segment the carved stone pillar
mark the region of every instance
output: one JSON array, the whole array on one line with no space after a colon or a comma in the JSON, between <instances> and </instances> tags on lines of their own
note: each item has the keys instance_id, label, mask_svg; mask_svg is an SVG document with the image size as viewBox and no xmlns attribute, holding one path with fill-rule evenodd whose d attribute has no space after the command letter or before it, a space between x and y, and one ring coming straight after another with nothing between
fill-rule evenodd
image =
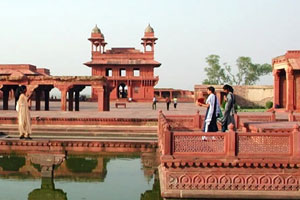
<instances>
[{"instance_id":1,"label":"carved stone pillar","mask_svg":"<svg viewBox=\"0 0 300 200\"><path fill-rule=\"evenodd\" d=\"M48 111L49 109L49 95L50 91L48 90L44 90L44 96L45 100L44 98L45 104L45 110Z\"/></svg>"},{"instance_id":2,"label":"carved stone pillar","mask_svg":"<svg viewBox=\"0 0 300 200\"><path fill-rule=\"evenodd\" d=\"M9 91L10 89L9 88L4 86L2 89L3 93L3 110L8 110L8 105L9 95Z\"/></svg>"},{"instance_id":3,"label":"carved stone pillar","mask_svg":"<svg viewBox=\"0 0 300 200\"><path fill-rule=\"evenodd\" d=\"M61 92L61 109L62 111L66 111L66 104L67 94L68 90L73 86L71 85L55 85L55 87L59 89Z\"/></svg>"},{"instance_id":4,"label":"carved stone pillar","mask_svg":"<svg viewBox=\"0 0 300 200\"><path fill-rule=\"evenodd\" d=\"M294 110L294 78L293 69L289 68L288 69L286 72L287 84L287 101L286 110L290 111Z\"/></svg>"},{"instance_id":5,"label":"carved stone pillar","mask_svg":"<svg viewBox=\"0 0 300 200\"><path fill-rule=\"evenodd\" d=\"M132 86L130 86L132 85L128 86L128 98L132 98Z\"/></svg>"},{"instance_id":6,"label":"carved stone pillar","mask_svg":"<svg viewBox=\"0 0 300 200\"><path fill-rule=\"evenodd\" d=\"M277 107L276 106L276 105L280 105L280 94L279 96L280 92L280 71L278 70L273 70L274 82L274 86L273 91L274 89L273 94L274 92L273 100L274 104L273 102L273 108Z\"/></svg>"},{"instance_id":7,"label":"carved stone pillar","mask_svg":"<svg viewBox=\"0 0 300 200\"><path fill-rule=\"evenodd\" d=\"M79 106L80 98L79 100L80 95L80 91L76 90L78 91L75 91L75 111L79 111Z\"/></svg>"},{"instance_id":8,"label":"carved stone pillar","mask_svg":"<svg viewBox=\"0 0 300 200\"><path fill-rule=\"evenodd\" d=\"M104 90L103 86L97 86L99 87L95 87L95 90L97 94L98 98L98 111L104 111L105 109L104 110L105 106L105 99Z\"/></svg>"},{"instance_id":9,"label":"carved stone pillar","mask_svg":"<svg viewBox=\"0 0 300 200\"><path fill-rule=\"evenodd\" d=\"M35 92L35 102L36 110L40 110L40 105L41 97L40 99L41 95L41 92L38 88Z\"/></svg>"},{"instance_id":10,"label":"carved stone pillar","mask_svg":"<svg viewBox=\"0 0 300 200\"><path fill-rule=\"evenodd\" d=\"M67 91L66 90L62 90L61 93L61 109L62 111L66 111L66 101Z\"/></svg>"},{"instance_id":11,"label":"carved stone pillar","mask_svg":"<svg viewBox=\"0 0 300 200\"><path fill-rule=\"evenodd\" d=\"M73 94L74 94L73 90L69 90L68 93L68 105L69 111L73 111Z\"/></svg>"}]
</instances>

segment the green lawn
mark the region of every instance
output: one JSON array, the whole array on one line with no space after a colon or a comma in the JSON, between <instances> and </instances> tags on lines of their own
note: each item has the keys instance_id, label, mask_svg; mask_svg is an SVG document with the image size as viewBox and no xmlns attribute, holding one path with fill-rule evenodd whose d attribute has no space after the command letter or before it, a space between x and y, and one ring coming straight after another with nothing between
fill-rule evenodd
<instances>
[{"instance_id":1,"label":"green lawn","mask_svg":"<svg viewBox=\"0 0 300 200\"><path fill-rule=\"evenodd\" d=\"M268 109L264 108L244 108L246 109L240 108L242 109L238 109L237 112L264 112Z\"/></svg>"}]
</instances>

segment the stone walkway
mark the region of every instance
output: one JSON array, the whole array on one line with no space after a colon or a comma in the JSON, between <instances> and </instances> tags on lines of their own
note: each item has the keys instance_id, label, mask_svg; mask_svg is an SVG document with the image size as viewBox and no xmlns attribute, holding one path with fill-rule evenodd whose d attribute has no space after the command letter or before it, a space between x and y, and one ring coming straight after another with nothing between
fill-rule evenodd
<instances>
[{"instance_id":1,"label":"stone walkway","mask_svg":"<svg viewBox=\"0 0 300 200\"><path fill-rule=\"evenodd\" d=\"M201 113L205 113L205 109L197 106L193 103L178 103L176 111L171 103L170 108L168 112L165 103L157 103L157 109L152 111L152 103L126 103L127 108L119 107L121 108L115 108L115 101L110 104L110 112L97 112L97 103L93 102L80 102L80 111L60 111L60 102L50 102L50 111L43 111L43 103L41 106L42 111L35 111L35 106L34 101L32 105L33 110L31 112L31 117L62 117L69 118L67 117L89 118L89 117L93 118L97 117L102 118L157 118L159 110L163 110L164 113L168 115L195 115L198 109ZM2 101L0 104L0 117L16 117L17 114L13 107L14 103L9 101L9 110L2 110Z\"/></svg>"},{"instance_id":2,"label":"stone walkway","mask_svg":"<svg viewBox=\"0 0 300 200\"><path fill-rule=\"evenodd\" d=\"M148 118L157 118L159 109L161 110L167 115L195 115L198 109L201 114L205 114L206 109L198 106L193 103L178 103L177 109L173 109L173 104L170 105L170 109L171 110L167 111L165 103L157 103L157 109L152 111L152 103L126 103L127 108L115 108L115 102L111 102L109 112L97 112L97 103L93 102L80 102L80 111L60 111L60 102L50 102L50 111L39 111L35 111L35 103L33 102L32 106L33 110L31 112L31 117L46 117L85 118ZM18 115L14 109L14 102L10 100L9 105L9 110L2 110L2 102L0 102L0 117L15 117ZM238 115L268 115L271 113L263 112L239 112ZM287 113L277 113L277 118L287 118ZM43 101L41 104L41 109L44 109Z\"/></svg>"}]
</instances>

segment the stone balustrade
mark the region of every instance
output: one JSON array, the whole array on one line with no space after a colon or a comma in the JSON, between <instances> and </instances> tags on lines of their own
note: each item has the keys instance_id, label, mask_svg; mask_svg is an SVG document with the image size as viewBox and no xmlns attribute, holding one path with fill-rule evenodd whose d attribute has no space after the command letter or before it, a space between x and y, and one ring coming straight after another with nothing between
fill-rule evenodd
<instances>
[{"instance_id":1,"label":"stone balustrade","mask_svg":"<svg viewBox=\"0 0 300 200\"><path fill-rule=\"evenodd\" d=\"M158 121L158 141L160 153L161 164L159 168L162 196L165 198L216 198L220 197L235 198L275 198L287 199L300 197L300 136L299 125L294 125L292 130L268 131L255 133L242 130L236 131L233 130L233 125L229 125L229 131L224 133L220 132L205 133L199 130L184 130L174 129L166 116L160 111Z\"/></svg>"}]
</instances>

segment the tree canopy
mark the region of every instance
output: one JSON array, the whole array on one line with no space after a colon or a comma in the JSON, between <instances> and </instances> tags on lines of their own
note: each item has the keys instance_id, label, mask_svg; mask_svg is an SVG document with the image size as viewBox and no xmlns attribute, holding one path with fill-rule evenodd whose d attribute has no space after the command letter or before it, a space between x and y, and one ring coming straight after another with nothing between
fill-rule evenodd
<instances>
[{"instance_id":1,"label":"tree canopy","mask_svg":"<svg viewBox=\"0 0 300 200\"><path fill-rule=\"evenodd\" d=\"M258 81L261 76L266 75L272 72L272 66L266 63L262 64L254 64L250 57L240 57L236 60L237 72L235 75L232 71L232 67L225 62L222 67L220 64L220 56L216 55L209 55L206 59L208 66L204 68L206 73L207 77L203 82L203 84L220 85L227 83L233 85L254 85Z\"/></svg>"}]
</instances>

